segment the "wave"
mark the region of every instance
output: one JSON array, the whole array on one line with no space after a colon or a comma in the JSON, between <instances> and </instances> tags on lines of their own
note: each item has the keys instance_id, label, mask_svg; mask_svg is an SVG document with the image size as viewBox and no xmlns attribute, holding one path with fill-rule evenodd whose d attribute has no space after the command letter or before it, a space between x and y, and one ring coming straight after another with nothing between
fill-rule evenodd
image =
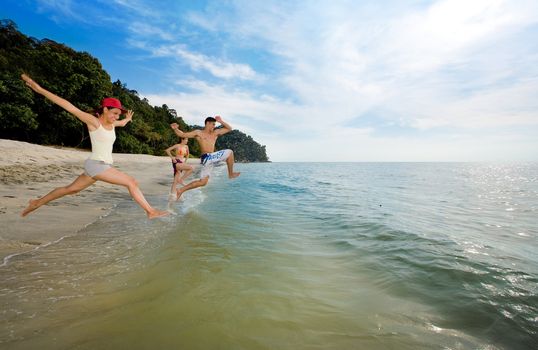
<instances>
[{"instance_id":1,"label":"wave","mask_svg":"<svg viewBox=\"0 0 538 350\"><path fill-rule=\"evenodd\" d=\"M479 337L513 348L515 343L531 348L531 344L536 344L536 328L538 320L535 316L538 312L537 277L514 268L509 265L502 267L498 263L477 260L474 255L468 255L459 243L449 239L433 239L411 232L393 229L386 225L373 222L365 222L354 226L345 239L335 239L331 243L339 249L353 250L356 261L360 268L367 271L373 283L390 294L427 304L436 309L441 317L433 323L441 327L468 331Z\"/></svg>"},{"instance_id":2,"label":"wave","mask_svg":"<svg viewBox=\"0 0 538 350\"><path fill-rule=\"evenodd\" d=\"M259 188L265 191L275 194L287 194L285 195L294 194L304 194L309 193L308 189L304 187L287 185L279 183L261 183L260 185L259 183Z\"/></svg>"}]
</instances>

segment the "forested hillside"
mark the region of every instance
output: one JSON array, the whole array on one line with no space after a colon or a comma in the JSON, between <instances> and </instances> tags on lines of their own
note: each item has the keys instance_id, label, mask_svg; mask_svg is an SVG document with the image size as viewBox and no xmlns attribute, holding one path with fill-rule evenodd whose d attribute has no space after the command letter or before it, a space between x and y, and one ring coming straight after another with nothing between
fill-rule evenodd
<instances>
[{"instance_id":1,"label":"forested hillside","mask_svg":"<svg viewBox=\"0 0 538 350\"><path fill-rule=\"evenodd\" d=\"M216 148L219 149L230 149L234 150L234 155L236 160L242 162L267 162L269 161L267 156L265 146L260 145L249 136L238 130L232 130L232 131L217 139Z\"/></svg>"},{"instance_id":2,"label":"forested hillside","mask_svg":"<svg viewBox=\"0 0 538 350\"><path fill-rule=\"evenodd\" d=\"M134 121L124 128L118 128L114 152L164 155L164 149L179 141L168 124L175 122L185 131L192 130L175 111L166 106L151 106L146 99L140 98L136 90L129 89L121 81L111 82L110 76L102 67L99 61L86 52L78 52L64 45L48 39L39 40L29 37L18 31L16 24L9 20L0 20L0 138L12 139L47 145L58 145L82 148L90 148L90 143L86 127L75 118L26 87L20 78L21 73L25 72L45 88L68 100L81 109L90 111L98 105L103 97L112 96L120 99L125 106L135 112ZM250 137L238 131L220 137L218 145L229 145L236 152L236 161L268 161L264 146L260 145ZM193 156L199 156L199 147L190 139L189 143Z\"/></svg>"}]
</instances>

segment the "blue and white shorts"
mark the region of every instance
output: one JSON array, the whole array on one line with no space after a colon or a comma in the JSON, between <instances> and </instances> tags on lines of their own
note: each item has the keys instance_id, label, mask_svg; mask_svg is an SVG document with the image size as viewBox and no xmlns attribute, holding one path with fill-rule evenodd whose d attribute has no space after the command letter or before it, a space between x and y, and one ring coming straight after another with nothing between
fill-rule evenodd
<instances>
[{"instance_id":1,"label":"blue and white shorts","mask_svg":"<svg viewBox=\"0 0 538 350\"><path fill-rule=\"evenodd\" d=\"M202 179L206 177L209 177L213 169L215 163L222 161L224 161L232 154L232 150L228 149L224 149L226 150L222 150L215 152L202 154L201 159L202 169L201 167L200 178Z\"/></svg>"}]
</instances>

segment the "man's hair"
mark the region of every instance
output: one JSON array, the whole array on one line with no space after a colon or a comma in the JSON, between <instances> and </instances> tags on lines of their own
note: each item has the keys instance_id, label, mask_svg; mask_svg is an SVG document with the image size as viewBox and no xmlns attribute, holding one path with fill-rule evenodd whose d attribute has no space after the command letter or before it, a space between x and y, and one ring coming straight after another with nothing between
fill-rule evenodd
<instances>
[{"instance_id":1,"label":"man's hair","mask_svg":"<svg viewBox=\"0 0 538 350\"><path fill-rule=\"evenodd\" d=\"M209 122L216 122L216 119L212 117L208 117L205 119L205 123L203 124L207 124Z\"/></svg>"}]
</instances>

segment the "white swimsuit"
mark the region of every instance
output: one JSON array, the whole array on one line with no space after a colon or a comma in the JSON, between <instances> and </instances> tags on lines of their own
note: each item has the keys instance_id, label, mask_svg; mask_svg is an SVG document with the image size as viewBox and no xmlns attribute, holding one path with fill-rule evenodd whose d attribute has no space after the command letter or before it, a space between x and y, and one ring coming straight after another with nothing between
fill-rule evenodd
<instances>
[{"instance_id":1,"label":"white swimsuit","mask_svg":"<svg viewBox=\"0 0 538 350\"><path fill-rule=\"evenodd\" d=\"M109 130L105 129L100 123L99 128L93 131L89 131L92 148L92 153L88 159L85 162L84 166L86 175L93 177L110 168L113 163L112 152L114 142L116 138L115 129Z\"/></svg>"},{"instance_id":2,"label":"white swimsuit","mask_svg":"<svg viewBox=\"0 0 538 350\"><path fill-rule=\"evenodd\" d=\"M89 159L100 161L102 161L109 164L113 164L112 151L116 136L114 127L110 130L105 129L100 123L99 128L93 131L89 131L91 141L92 149L92 153Z\"/></svg>"}]
</instances>

